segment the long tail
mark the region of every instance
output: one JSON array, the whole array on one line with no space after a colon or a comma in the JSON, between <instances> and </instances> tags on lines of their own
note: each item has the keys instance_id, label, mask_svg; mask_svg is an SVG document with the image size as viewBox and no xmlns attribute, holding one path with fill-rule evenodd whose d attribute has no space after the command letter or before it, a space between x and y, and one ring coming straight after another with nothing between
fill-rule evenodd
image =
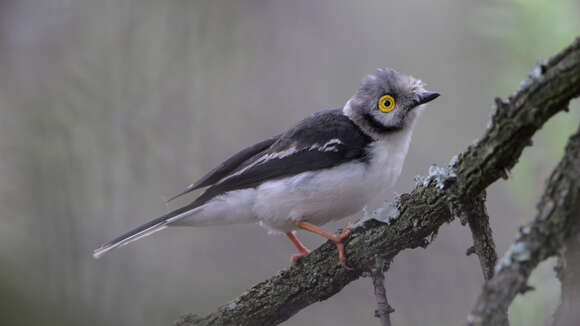
<instances>
[{"instance_id":1,"label":"long tail","mask_svg":"<svg viewBox=\"0 0 580 326\"><path fill-rule=\"evenodd\" d=\"M164 229L171 223L185 217L195 213L202 208L195 202L191 204L175 210L155 219L132 230L124 234L105 244L93 251L93 257L96 259L111 250L120 247Z\"/></svg>"}]
</instances>

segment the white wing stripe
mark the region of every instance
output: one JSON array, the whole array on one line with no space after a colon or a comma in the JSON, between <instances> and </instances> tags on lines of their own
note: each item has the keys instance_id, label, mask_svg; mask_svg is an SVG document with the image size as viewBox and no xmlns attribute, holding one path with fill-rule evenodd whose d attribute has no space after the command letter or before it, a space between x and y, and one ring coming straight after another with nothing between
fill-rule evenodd
<instances>
[{"instance_id":1,"label":"white wing stripe","mask_svg":"<svg viewBox=\"0 0 580 326\"><path fill-rule=\"evenodd\" d=\"M166 220L166 224L169 224L178 220L182 218L193 214L198 212L198 211L203 209L203 206L199 206L180 214Z\"/></svg>"},{"instance_id":2,"label":"white wing stripe","mask_svg":"<svg viewBox=\"0 0 580 326\"><path fill-rule=\"evenodd\" d=\"M231 178L242 174L249 169L261 164L264 164L273 159L281 159L292 155L298 152L306 150L312 151L313 150L318 150L322 152L338 152L339 149L335 146L342 144L341 140L337 138L333 138L321 146L317 143L314 144L307 148L298 149L295 144L284 150L277 152L268 154L261 157L253 163L234 173L221 179L217 184L221 183Z\"/></svg>"}]
</instances>

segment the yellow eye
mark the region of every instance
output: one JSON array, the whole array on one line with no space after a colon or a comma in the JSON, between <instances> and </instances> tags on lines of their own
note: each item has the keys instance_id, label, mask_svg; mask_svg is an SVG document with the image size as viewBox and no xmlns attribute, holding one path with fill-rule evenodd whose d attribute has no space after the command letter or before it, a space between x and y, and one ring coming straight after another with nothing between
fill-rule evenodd
<instances>
[{"instance_id":1,"label":"yellow eye","mask_svg":"<svg viewBox=\"0 0 580 326\"><path fill-rule=\"evenodd\" d=\"M389 95L385 95L380 98L378 102L378 106L380 110L381 111L385 113L392 111L395 107L395 101L393 97Z\"/></svg>"}]
</instances>

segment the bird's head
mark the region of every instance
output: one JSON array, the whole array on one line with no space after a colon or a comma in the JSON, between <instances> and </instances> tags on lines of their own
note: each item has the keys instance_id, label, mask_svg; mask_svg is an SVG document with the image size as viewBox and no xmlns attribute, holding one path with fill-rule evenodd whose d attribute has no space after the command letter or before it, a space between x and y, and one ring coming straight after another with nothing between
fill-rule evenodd
<instances>
[{"instance_id":1,"label":"bird's head","mask_svg":"<svg viewBox=\"0 0 580 326\"><path fill-rule=\"evenodd\" d=\"M361 86L345 105L344 112L348 116L364 130L375 137L379 137L399 131L412 129L415 120L427 103L438 97L438 93L425 91L422 81L390 69L378 69L375 73L367 75L362 81Z\"/></svg>"}]
</instances>

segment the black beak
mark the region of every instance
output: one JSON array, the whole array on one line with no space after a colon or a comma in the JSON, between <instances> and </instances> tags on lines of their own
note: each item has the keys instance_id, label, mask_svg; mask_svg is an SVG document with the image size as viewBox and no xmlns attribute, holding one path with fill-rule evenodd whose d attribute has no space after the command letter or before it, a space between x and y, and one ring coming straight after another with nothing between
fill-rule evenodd
<instances>
[{"instance_id":1,"label":"black beak","mask_svg":"<svg viewBox=\"0 0 580 326\"><path fill-rule=\"evenodd\" d=\"M435 99L440 96L440 94L436 92L423 92L418 96L417 105L419 105L427 103Z\"/></svg>"}]
</instances>

